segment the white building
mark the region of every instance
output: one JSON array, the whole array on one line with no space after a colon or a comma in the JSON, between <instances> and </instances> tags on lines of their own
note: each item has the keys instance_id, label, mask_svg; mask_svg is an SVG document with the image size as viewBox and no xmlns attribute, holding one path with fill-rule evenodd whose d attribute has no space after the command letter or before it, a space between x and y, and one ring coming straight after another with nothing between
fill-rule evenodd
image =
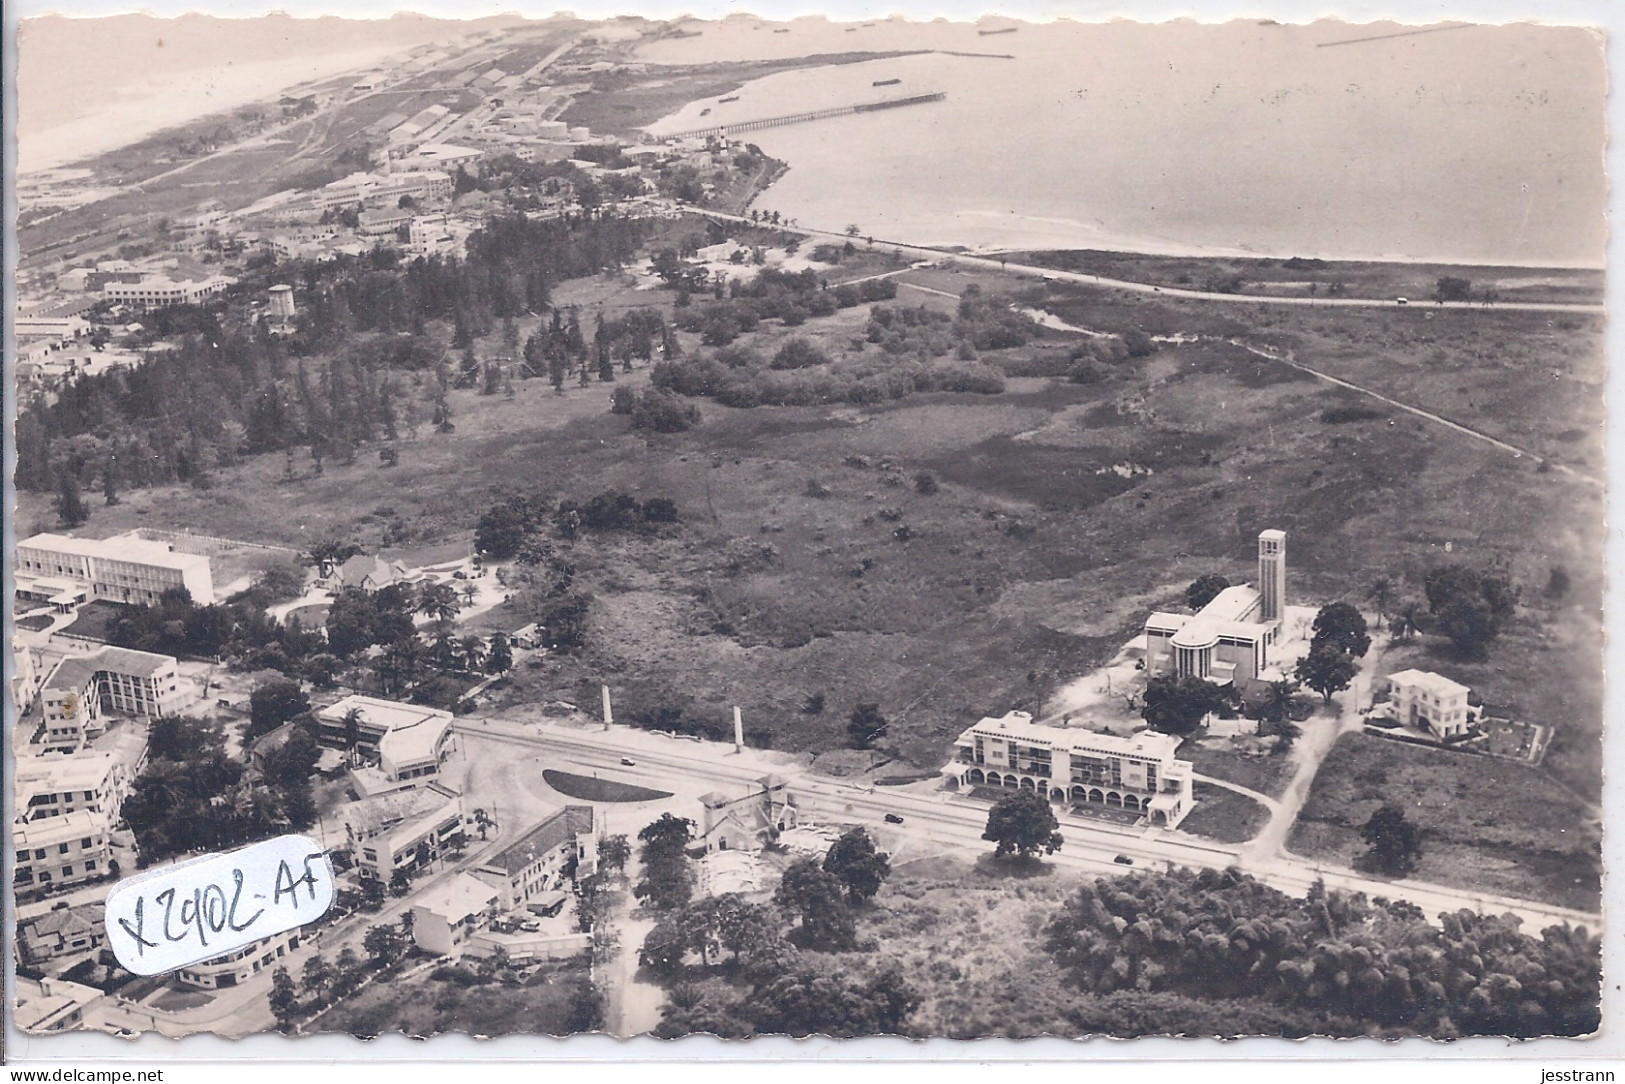
<instances>
[{"instance_id":1,"label":"white building","mask_svg":"<svg viewBox=\"0 0 1625 1084\"><path fill-rule=\"evenodd\" d=\"M194 700L197 692L190 681L182 679L174 657L116 647L105 647L89 654L64 656L46 680L41 691L42 724L32 741L45 746L45 752L75 753L105 729L104 714L111 711L148 718L174 714Z\"/></svg>"},{"instance_id":2,"label":"white building","mask_svg":"<svg viewBox=\"0 0 1625 1084\"><path fill-rule=\"evenodd\" d=\"M75 884L107 875L111 856L110 821L106 815L79 809L72 813L13 825L14 867L14 888L19 891Z\"/></svg>"},{"instance_id":3,"label":"white building","mask_svg":"<svg viewBox=\"0 0 1625 1084\"><path fill-rule=\"evenodd\" d=\"M1285 604L1285 534L1278 530L1266 530L1258 536L1258 584L1233 586L1222 591L1194 616L1155 611L1145 622L1147 676L1170 672L1182 676L1194 676L1222 685L1232 685L1241 691L1258 680L1269 663L1269 650L1279 640Z\"/></svg>"},{"instance_id":4,"label":"white building","mask_svg":"<svg viewBox=\"0 0 1625 1084\"><path fill-rule=\"evenodd\" d=\"M1128 737L1082 729L1035 724L1026 712L1011 712L1001 718L985 718L963 732L955 742L955 757L942 771L951 786L985 786L1037 792L1057 804L1093 805L1139 813L1150 823L1175 828L1193 807L1193 765L1175 758L1180 738L1147 730Z\"/></svg>"},{"instance_id":5,"label":"white building","mask_svg":"<svg viewBox=\"0 0 1625 1084\"><path fill-rule=\"evenodd\" d=\"M144 310L177 305L196 305L222 294L237 280L224 276L215 275L199 280L172 280L164 276L152 276L135 283L111 282L104 285L102 291L104 299L122 303Z\"/></svg>"},{"instance_id":6,"label":"white building","mask_svg":"<svg viewBox=\"0 0 1625 1084\"><path fill-rule=\"evenodd\" d=\"M102 814L116 824L122 802L129 790L130 776L123 761L112 753L82 751L72 755L49 755L17 758L14 788L14 806L18 820L29 821L65 815L81 810Z\"/></svg>"},{"instance_id":7,"label":"white building","mask_svg":"<svg viewBox=\"0 0 1625 1084\"><path fill-rule=\"evenodd\" d=\"M730 796L719 791L710 792L701 796L702 813L701 838L708 852L735 850L755 851L774 839L779 833L799 826L798 810L784 779L776 775L768 775L759 779L748 793Z\"/></svg>"},{"instance_id":8,"label":"white building","mask_svg":"<svg viewBox=\"0 0 1625 1084\"><path fill-rule=\"evenodd\" d=\"M262 939L217 958L183 968L175 972L176 979L184 984L203 989L219 989L237 986L297 950L305 936L302 928L296 928Z\"/></svg>"},{"instance_id":9,"label":"white building","mask_svg":"<svg viewBox=\"0 0 1625 1084\"><path fill-rule=\"evenodd\" d=\"M33 1034L50 1033L81 1028L85 1021L85 1012L105 996L102 991L58 978L27 979L20 976L16 980L15 1003L13 1020L19 1030Z\"/></svg>"},{"instance_id":10,"label":"white building","mask_svg":"<svg viewBox=\"0 0 1625 1084\"><path fill-rule=\"evenodd\" d=\"M588 876L596 870L597 854L593 806L571 805L559 810L483 864L473 870L473 874L496 888L504 911L518 909L545 893L556 891L573 882L576 877Z\"/></svg>"},{"instance_id":11,"label":"white building","mask_svg":"<svg viewBox=\"0 0 1625 1084\"><path fill-rule=\"evenodd\" d=\"M450 847L455 837L466 831L461 794L431 782L427 786L370 797L346 804L338 811L360 875L387 883L398 868L410 872L425 866Z\"/></svg>"},{"instance_id":12,"label":"white building","mask_svg":"<svg viewBox=\"0 0 1625 1084\"><path fill-rule=\"evenodd\" d=\"M18 542L15 568L19 579L62 578L87 586L90 598L128 604L156 605L165 589L184 588L198 606L215 602L208 556L177 552L169 545L128 534L99 540L43 533Z\"/></svg>"},{"instance_id":13,"label":"white building","mask_svg":"<svg viewBox=\"0 0 1625 1084\"><path fill-rule=\"evenodd\" d=\"M467 873L458 873L445 881L414 897L410 912L412 919L412 935L417 947L442 956L453 952L495 916L500 894L497 888Z\"/></svg>"},{"instance_id":14,"label":"white building","mask_svg":"<svg viewBox=\"0 0 1625 1084\"><path fill-rule=\"evenodd\" d=\"M1470 688L1436 673L1411 669L1390 674L1388 678L1390 698L1395 718L1404 725L1426 729L1440 740L1467 733Z\"/></svg>"},{"instance_id":15,"label":"white building","mask_svg":"<svg viewBox=\"0 0 1625 1084\"><path fill-rule=\"evenodd\" d=\"M336 748L348 748L350 741L345 720L353 709L356 713L356 748L378 757L378 769L359 769L351 775L364 796L419 785L437 776L451 741L454 717L442 710L353 694L318 712L319 738L323 743Z\"/></svg>"}]
</instances>

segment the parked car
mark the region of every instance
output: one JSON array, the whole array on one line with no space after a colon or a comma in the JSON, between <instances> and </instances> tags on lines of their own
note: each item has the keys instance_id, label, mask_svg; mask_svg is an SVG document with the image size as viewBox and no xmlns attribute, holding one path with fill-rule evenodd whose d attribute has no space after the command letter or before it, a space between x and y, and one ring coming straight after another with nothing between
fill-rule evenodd
<instances>
[{"instance_id":1,"label":"parked car","mask_svg":"<svg viewBox=\"0 0 1625 1084\"><path fill-rule=\"evenodd\" d=\"M1134 861L1131 857L1120 854L1113 859L1115 863L1123 865L1133 865Z\"/></svg>"},{"instance_id":2,"label":"parked car","mask_svg":"<svg viewBox=\"0 0 1625 1084\"><path fill-rule=\"evenodd\" d=\"M627 757L622 757L620 760L620 764L624 766L635 766L636 762L634 759Z\"/></svg>"},{"instance_id":3,"label":"parked car","mask_svg":"<svg viewBox=\"0 0 1625 1084\"><path fill-rule=\"evenodd\" d=\"M541 923L535 920L527 920L519 924L519 929L524 932L531 933L540 933L542 928Z\"/></svg>"},{"instance_id":4,"label":"parked car","mask_svg":"<svg viewBox=\"0 0 1625 1084\"><path fill-rule=\"evenodd\" d=\"M894 813L886 813L884 819L887 823L898 824L904 823L905 818L901 815Z\"/></svg>"}]
</instances>

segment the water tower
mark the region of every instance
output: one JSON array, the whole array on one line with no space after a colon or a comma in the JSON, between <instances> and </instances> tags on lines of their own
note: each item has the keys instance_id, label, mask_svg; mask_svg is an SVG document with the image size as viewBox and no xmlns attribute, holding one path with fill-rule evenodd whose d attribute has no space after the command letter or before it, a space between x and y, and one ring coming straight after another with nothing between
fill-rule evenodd
<instances>
[{"instance_id":1,"label":"water tower","mask_svg":"<svg viewBox=\"0 0 1625 1084\"><path fill-rule=\"evenodd\" d=\"M283 284L270 287L269 294L270 315L272 319L280 321L293 321L296 312L294 300L291 286Z\"/></svg>"}]
</instances>

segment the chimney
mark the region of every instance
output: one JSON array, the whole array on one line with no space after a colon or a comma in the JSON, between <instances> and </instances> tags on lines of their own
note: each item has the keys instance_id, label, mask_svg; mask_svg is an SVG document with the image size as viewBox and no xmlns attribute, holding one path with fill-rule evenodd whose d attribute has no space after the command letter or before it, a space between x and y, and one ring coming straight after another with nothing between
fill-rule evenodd
<instances>
[{"instance_id":1,"label":"chimney","mask_svg":"<svg viewBox=\"0 0 1625 1084\"><path fill-rule=\"evenodd\" d=\"M604 730L608 731L612 724L613 720L609 689L607 685L601 685L602 703L602 711Z\"/></svg>"},{"instance_id":2,"label":"chimney","mask_svg":"<svg viewBox=\"0 0 1625 1084\"><path fill-rule=\"evenodd\" d=\"M743 748L743 742L742 719L740 708L734 705L733 712L734 734L736 753L741 753Z\"/></svg>"}]
</instances>

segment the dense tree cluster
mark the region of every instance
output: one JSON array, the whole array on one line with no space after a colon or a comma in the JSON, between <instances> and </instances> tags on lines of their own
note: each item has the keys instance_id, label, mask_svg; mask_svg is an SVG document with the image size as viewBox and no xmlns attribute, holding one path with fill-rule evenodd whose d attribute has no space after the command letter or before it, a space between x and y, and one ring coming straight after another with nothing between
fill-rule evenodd
<instances>
[{"instance_id":1,"label":"dense tree cluster","mask_svg":"<svg viewBox=\"0 0 1625 1084\"><path fill-rule=\"evenodd\" d=\"M1097 881L1080 888L1056 916L1047 931L1047 947L1077 986L1093 992L1133 991L1201 999L1276 1003L1301 1016L1303 1030L1343 1034L1513 1035L1587 1035L1599 1026L1600 942L1581 928L1553 927L1537 938L1519 932L1517 919L1462 911L1442 916L1442 928L1432 927L1414 905L1328 891L1318 884L1306 899L1292 898L1234 869L1173 872Z\"/></svg>"},{"instance_id":2,"label":"dense tree cluster","mask_svg":"<svg viewBox=\"0 0 1625 1084\"><path fill-rule=\"evenodd\" d=\"M709 397L729 407L820 405L832 403L873 404L930 391L996 394L1004 390L1003 375L975 361L905 359L901 360L858 355L842 358L827 364L784 370L746 350L730 354L700 355L680 362L655 364L650 378L655 387L690 396Z\"/></svg>"},{"instance_id":3,"label":"dense tree cluster","mask_svg":"<svg viewBox=\"0 0 1625 1084\"><path fill-rule=\"evenodd\" d=\"M693 821L666 813L638 833L643 876L633 889L634 896L653 910L670 912L682 910L692 898L696 878L686 850L692 840Z\"/></svg>"},{"instance_id":4,"label":"dense tree cluster","mask_svg":"<svg viewBox=\"0 0 1625 1084\"><path fill-rule=\"evenodd\" d=\"M996 843L995 858L1012 858L1019 861L1030 861L1040 854L1052 854L1062 848L1063 841L1053 807L1046 797L1024 789L1001 798L990 811L982 839Z\"/></svg>"},{"instance_id":5,"label":"dense tree cluster","mask_svg":"<svg viewBox=\"0 0 1625 1084\"><path fill-rule=\"evenodd\" d=\"M1459 653L1470 657L1481 657L1516 611L1519 595L1504 573L1493 570L1478 570L1461 564L1449 564L1434 568L1425 575L1424 588L1434 630L1449 639Z\"/></svg>"},{"instance_id":6,"label":"dense tree cluster","mask_svg":"<svg viewBox=\"0 0 1625 1084\"><path fill-rule=\"evenodd\" d=\"M1195 732L1209 714L1218 710L1228 702L1226 692L1207 680L1188 674L1162 674L1149 679L1142 697L1142 716L1153 729L1162 733L1184 736Z\"/></svg>"},{"instance_id":7,"label":"dense tree cluster","mask_svg":"<svg viewBox=\"0 0 1625 1084\"><path fill-rule=\"evenodd\" d=\"M226 755L219 732L200 720L164 717L151 723L148 764L134 782L121 810L135 835L143 864L191 853L225 850L278 834L306 829L316 820L310 780L319 752L313 734L300 727L289 739L267 755L261 768L252 769Z\"/></svg>"}]
</instances>

